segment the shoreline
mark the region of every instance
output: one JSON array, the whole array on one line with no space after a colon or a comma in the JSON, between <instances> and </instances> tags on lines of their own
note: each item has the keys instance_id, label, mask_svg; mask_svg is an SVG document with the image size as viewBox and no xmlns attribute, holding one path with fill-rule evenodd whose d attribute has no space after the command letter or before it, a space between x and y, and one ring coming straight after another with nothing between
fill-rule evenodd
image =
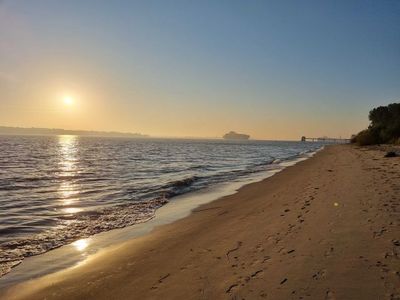
<instances>
[{"instance_id":1,"label":"shoreline","mask_svg":"<svg viewBox=\"0 0 400 300\"><path fill-rule=\"evenodd\" d=\"M327 146L314 156L261 181L243 186L238 192L203 205L193 211L189 216L169 224L158 227L148 234L93 256L84 263L72 268L17 285L1 295L1 299L110 299L128 299L133 297L140 299L206 299L243 297L247 298L290 299L309 297L316 299L377 299L395 297L400 294L398 285L399 273L397 260L400 256L399 228L400 222L397 211L398 203L398 180L400 176L400 162L398 158L384 159L381 151L360 149L349 145Z\"/></svg>"},{"instance_id":2,"label":"shoreline","mask_svg":"<svg viewBox=\"0 0 400 300\"><path fill-rule=\"evenodd\" d=\"M246 176L237 178L233 181L225 182L203 189L183 194L170 199L167 204L156 209L154 216L147 221L124 227L101 232L78 240L72 243L61 246L40 254L27 257L19 264L12 268L10 272L0 277L0 295L2 289L6 289L10 286L32 279L37 278L73 267L78 264L83 262L98 252L107 251L108 248L116 244L124 243L132 239L148 234L156 227L171 223L189 215L192 210L204 204L217 200L222 197L236 193L241 188L246 185L264 180L272 176L288 167L310 158L324 148L322 147L314 151L307 151L281 161L267 165L267 169L263 171L257 171Z\"/></svg>"}]
</instances>

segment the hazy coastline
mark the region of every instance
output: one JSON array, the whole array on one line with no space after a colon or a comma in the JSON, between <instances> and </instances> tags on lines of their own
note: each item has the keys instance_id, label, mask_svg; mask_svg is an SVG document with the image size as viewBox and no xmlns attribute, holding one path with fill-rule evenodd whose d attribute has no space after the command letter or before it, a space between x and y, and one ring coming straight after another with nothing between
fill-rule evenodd
<instances>
[{"instance_id":1,"label":"hazy coastline","mask_svg":"<svg viewBox=\"0 0 400 300\"><path fill-rule=\"evenodd\" d=\"M129 133L109 131L101 131L79 130L73 130L54 128L38 128L34 127L30 128L22 127L18 127L0 126L0 135L45 135L74 135L83 136L106 137L115 137L138 138L147 138L150 136L139 133Z\"/></svg>"}]
</instances>

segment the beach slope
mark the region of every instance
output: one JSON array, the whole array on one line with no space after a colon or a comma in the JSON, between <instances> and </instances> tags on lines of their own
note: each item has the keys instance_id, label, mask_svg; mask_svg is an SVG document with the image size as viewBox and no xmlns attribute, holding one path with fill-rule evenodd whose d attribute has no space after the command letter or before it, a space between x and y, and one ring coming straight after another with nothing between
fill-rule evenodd
<instances>
[{"instance_id":1,"label":"beach slope","mask_svg":"<svg viewBox=\"0 0 400 300\"><path fill-rule=\"evenodd\" d=\"M312 158L297 164L263 181L245 186L236 194L222 198L198 208L188 217L157 229L150 234L98 254L79 266L18 285L2 295L3 299L261 299L400 299L400 158L385 158L382 151L345 145L327 147Z\"/></svg>"}]
</instances>

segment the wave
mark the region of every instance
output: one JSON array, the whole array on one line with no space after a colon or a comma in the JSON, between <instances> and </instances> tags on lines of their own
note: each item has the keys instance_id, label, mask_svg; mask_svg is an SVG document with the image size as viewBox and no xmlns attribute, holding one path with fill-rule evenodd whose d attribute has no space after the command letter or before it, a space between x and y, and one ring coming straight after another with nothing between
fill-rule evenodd
<instances>
[{"instance_id":1,"label":"wave","mask_svg":"<svg viewBox=\"0 0 400 300\"><path fill-rule=\"evenodd\" d=\"M188 192L192 190L190 187L197 181L195 180L199 180L200 177L196 176L192 176L187 178L171 182L161 187L160 196L161 196L168 199L178 195L180 195L186 192Z\"/></svg>"},{"instance_id":2,"label":"wave","mask_svg":"<svg viewBox=\"0 0 400 300\"><path fill-rule=\"evenodd\" d=\"M98 211L82 212L75 215L73 220L67 218L59 222L55 228L29 237L1 243L0 246L0 277L11 271L11 268L19 264L26 257L42 254L48 251L73 242L78 239L85 238L98 233L118 228L121 228L148 221L154 217L156 209L169 202L164 198L153 199L153 200L134 203L106 208Z\"/></svg>"}]
</instances>

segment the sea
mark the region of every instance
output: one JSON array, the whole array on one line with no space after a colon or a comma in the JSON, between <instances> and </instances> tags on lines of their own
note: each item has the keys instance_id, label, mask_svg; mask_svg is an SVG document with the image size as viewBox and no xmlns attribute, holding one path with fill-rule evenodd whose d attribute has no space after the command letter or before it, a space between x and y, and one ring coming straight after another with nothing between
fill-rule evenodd
<instances>
[{"instance_id":1,"label":"sea","mask_svg":"<svg viewBox=\"0 0 400 300\"><path fill-rule=\"evenodd\" d=\"M71 135L49 136L0 136L0 276L6 274L15 266L21 263L24 258L42 253L99 233L148 221L154 218L156 210L178 196L208 188L224 183L234 182L258 173L278 168L282 162L294 160L315 151L324 144L309 142L209 140L173 139L89 137Z\"/></svg>"}]
</instances>

